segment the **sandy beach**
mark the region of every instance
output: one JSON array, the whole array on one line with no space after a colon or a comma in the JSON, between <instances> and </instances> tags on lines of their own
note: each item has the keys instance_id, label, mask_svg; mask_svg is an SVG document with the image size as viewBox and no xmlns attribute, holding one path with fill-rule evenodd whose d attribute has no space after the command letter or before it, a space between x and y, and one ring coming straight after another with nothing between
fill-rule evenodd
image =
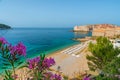
<instances>
[{"instance_id":1,"label":"sandy beach","mask_svg":"<svg viewBox=\"0 0 120 80\"><path fill-rule=\"evenodd\" d=\"M56 72L58 69L59 66L60 68L60 73L61 71L63 75L66 75L70 77L74 77L77 73L84 73L84 72L89 70L87 63L86 56L86 55L90 53L88 52L87 51L88 42L84 43L72 46L68 48L57 52L49 55L48 57L53 57L55 59L56 63L56 65L51 68L54 69ZM74 50L73 53L70 53L71 52L72 52L71 48L72 49L74 49L74 48L79 48L77 51ZM68 53L65 53L67 50L68 52ZM70 52L68 51L70 50L71 50ZM80 48L79 47L80 47L82 48Z\"/></svg>"}]
</instances>

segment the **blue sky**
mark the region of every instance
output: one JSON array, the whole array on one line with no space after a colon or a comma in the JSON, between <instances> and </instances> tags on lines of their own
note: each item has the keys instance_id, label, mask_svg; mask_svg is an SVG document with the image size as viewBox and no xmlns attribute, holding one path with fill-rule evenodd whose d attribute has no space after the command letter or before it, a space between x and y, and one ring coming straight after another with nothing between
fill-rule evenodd
<instances>
[{"instance_id":1,"label":"blue sky","mask_svg":"<svg viewBox=\"0 0 120 80\"><path fill-rule=\"evenodd\" d=\"M120 0L0 0L0 23L4 23L9 25L13 27L72 27L76 25L92 24L96 24L107 23L120 25Z\"/></svg>"}]
</instances>

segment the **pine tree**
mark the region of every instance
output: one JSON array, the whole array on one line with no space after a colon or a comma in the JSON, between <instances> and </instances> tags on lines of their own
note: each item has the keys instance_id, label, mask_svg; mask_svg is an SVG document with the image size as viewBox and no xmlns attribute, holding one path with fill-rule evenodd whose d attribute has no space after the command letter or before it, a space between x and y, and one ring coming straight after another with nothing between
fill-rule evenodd
<instances>
[{"instance_id":1,"label":"pine tree","mask_svg":"<svg viewBox=\"0 0 120 80\"><path fill-rule=\"evenodd\" d=\"M117 57L110 62L110 63L105 66L103 71L107 74L109 74L109 76L119 75L120 73L120 57Z\"/></svg>"},{"instance_id":2,"label":"pine tree","mask_svg":"<svg viewBox=\"0 0 120 80\"><path fill-rule=\"evenodd\" d=\"M87 55L87 57L86 57L88 60L88 65L91 71L92 70L93 71L98 70L103 71L104 68L106 64L107 64L112 61L112 60L116 58L116 57L120 52L120 50L117 48L113 48L113 46L111 42L109 41L110 40L105 37L99 37L99 39L98 37L96 41L98 42L96 44L90 43L89 46L89 51L93 54L91 55Z\"/></svg>"}]
</instances>

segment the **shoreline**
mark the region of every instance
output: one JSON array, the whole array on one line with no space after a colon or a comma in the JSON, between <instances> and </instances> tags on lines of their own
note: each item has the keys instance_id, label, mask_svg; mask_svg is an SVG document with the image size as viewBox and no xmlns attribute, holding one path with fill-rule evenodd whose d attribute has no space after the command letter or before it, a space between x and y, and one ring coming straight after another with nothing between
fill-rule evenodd
<instances>
[{"instance_id":1,"label":"shoreline","mask_svg":"<svg viewBox=\"0 0 120 80\"><path fill-rule=\"evenodd\" d=\"M79 47L83 46L81 47L83 47L84 44L88 42L84 42L84 43L75 44L64 48L51 53L46 55L46 57L51 57L55 59L56 65L55 65L52 67L50 68L54 71L52 72L57 72L58 70L58 66L62 67L61 68L60 72L61 72L62 75L66 75L70 77L70 78L75 77L76 74L79 73L84 73L84 72L89 70L87 63L86 56L86 55L90 53L86 52L85 52L87 48L87 45L82 48L79 49ZM25 73L29 70L26 68L21 68L23 69L18 69L16 72L16 73L21 75L19 76L23 78L21 79L17 79L20 80L21 80L30 75L27 74L26 76ZM70 51L68 50L73 50L73 53L69 54L67 53L63 53L67 51L67 50ZM76 50L76 52L78 51L82 51L78 54L77 52L76 54L74 50ZM76 56L79 55L78 57Z\"/></svg>"},{"instance_id":2,"label":"shoreline","mask_svg":"<svg viewBox=\"0 0 120 80\"><path fill-rule=\"evenodd\" d=\"M62 51L71 47L81 44L83 42L80 42L80 43L68 45L64 47L60 48L59 49L54 51L55 50L52 51L48 54L46 54L46 57L48 57L52 55ZM49 52L49 51L48 50L48 52Z\"/></svg>"},{"instance_id":3,"label":"shoreline","mask_svg":"<svg viewBox=\"0 0 120 80\"><path fill-rule=\"evenodd\" d=\"M57 52L65 49L75 45L81 44L83 42L77 41L76 42L69 44L63 45L65 46L61 46L54 48L50 49L46 51L39 51L35 53L35 55L27 57L29 60L29 58L33 58L37 56L41 56L39 55L43 53L46 55L47 58L47 56Z\"/></svg>"},{"instance_id":4,"label":"shoreline","mask_svg":"<svg viewBox=\"0 0 120 80\"><path fill-rule=\"evenodd\" d=\"M58 48L54 48L55 49L49 50L45 52L46 57L49 57L68 48L70 48L70 47L75 46L81 44L82 42L78 42L78 43L72 43L73 44L65 45L66 46L58 47ZM39 55L38 54L31 57L30 58L33 58L40 55L40 54L38 51ZM4 72L4 71L2 71L3 73L0 74L0 78ZM25 63L21 64L20 66L25 64ZM19 69L16 70L18 71L19 74ZM22 73L20 72L20 73ZM28 58L29 59L29 58ZM24 69L23 69L24 70ZM26 70L26 69L25 70ZM1 79L0 80L1 80Z\"/></svg>"},{"instance_id":5,"label":"shoreline","mask_svg":"<svg viewBox=\"0 0 120 80\"><path fill-rule=\"evenodd\" d=\"M64 75L66 75L70 77L74 77L75 75L79 73L84 73L84 72L89 70L87 63L86 55L90 53L88 52L86 52L88 45L87 45L83 48L79 50L77 50L81 52L79 54L75 52L71 53L72 54L66 53L62 53L66 50L73 49L74 48L81 45L82 46L86 43L79 43L81 44L74 45L64 49L58 51L51 54L47 55L47 57L51 57L55 59L56 63L56 65L51 68L55 71L57 71L58 66L62 67L61 68L61 71L60 72ZM74 74L75 72L76 74ZM77 56L78 55L80 56Z\"/></svg>"}]
</instances>

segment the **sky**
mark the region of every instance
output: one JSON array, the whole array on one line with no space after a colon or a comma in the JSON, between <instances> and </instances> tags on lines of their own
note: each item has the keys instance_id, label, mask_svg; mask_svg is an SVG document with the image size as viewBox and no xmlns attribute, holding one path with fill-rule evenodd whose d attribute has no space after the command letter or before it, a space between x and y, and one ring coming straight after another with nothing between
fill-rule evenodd
<instances>
[{"instance_id":1,"label":"sky","mask_svg":"<svg viewBox=\"0 0 120 80\"><path fill-rule=\"evenodd\" d=\"M13 27L72 27L76 25L96 24L101 24L105 23L112 24L120 25L120 0L0 0L0 23L3 23L9 25Z\"/></svg>"}]
</instances>

